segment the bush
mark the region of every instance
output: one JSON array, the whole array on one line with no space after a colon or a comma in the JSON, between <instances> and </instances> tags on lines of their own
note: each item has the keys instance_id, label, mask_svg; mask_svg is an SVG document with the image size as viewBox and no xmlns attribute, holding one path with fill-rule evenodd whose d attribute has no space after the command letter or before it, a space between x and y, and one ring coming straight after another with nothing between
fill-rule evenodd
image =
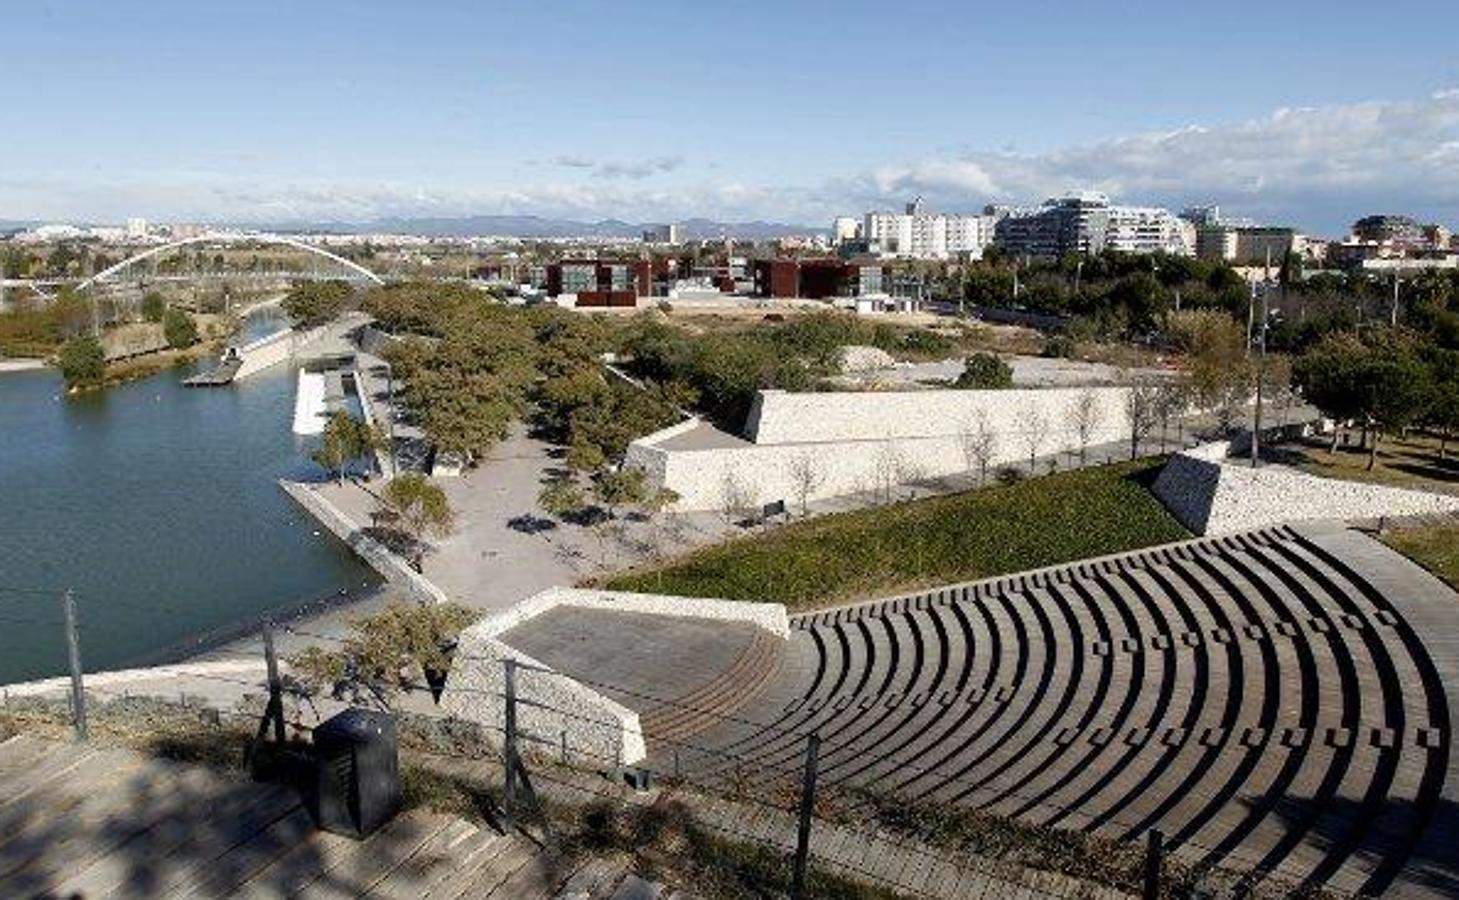
<instances>
[{"instance_id":1,"label":"bush","mask_svg":"<svg viewBox=\"0 0 1459 900\"><path fill-rule=\"evenodd\" d=\"M198 333L196 324L191 316L184 311L177 309L167 309L163 317L164 335L169 346L174 349L182 349L190 346L198 341Z\"/></svg>"},{"instance_id":2,"label":"bush","mask_svg":"<svg viewBox=\"0 0 1459 900\"><path fill-rule=\"evenodd\" d=\"M953 387L961 389L998 389L1012 387L1013 375L1011 366L992 353L976 353L965 359L965 371L955 380Z\"/></svg>"},{"instance_id":3,"label":"bush","mask_svg":"<svg viewBox=\"0 0 1459 900\"><path fill-rule=\"evenodd\" d=\"M61 347L56 361L68 388L81 388L99 385L103 381L105 373L105 354L100 342L92 336L82 336L66 341Z\"/></svg>"},{"instance_id":4,"label":"bush","mask_svg":"<svg viewBox=\"0 0 1459 900\"><path fill-rule=\"evenodd\" d=\"M930 357L941 357L951 353L954 347L953 341L941 334L924 329L916 329L903 334L899 343L901 349L911 354Z\"/></svg>"},{"instance_id":5,"label":"bush","mask_svg":"<svg viewBox=\"0 0 1459 900\"><path fill-rule=\"evenodd\" d=\"M1042 356L1046 358L1059 358L1070 359L1074 358L1076 351L1076 340L1070 335L1063 332L1057 332L1049 335L1045 338L1041 352Z\"/></svg>"},{"instance_id":6,"label":"bush","mask_svg":"<svg viewBox=\"0 0 1459 900\"><path fill-rule=\"evenodd\" d=\"M145 321L153 323L162 322L166 308L166 302L160 293L153 291L146 294L142 300L141 311Z\"/></svg>"},{"instance_id":7,"label":"bush","mask_svg":"<svg viewBox=\"0 0 1459 900\"><path fill-rule=\"evenodd\" d=\"M1007 485L1012 485L1021 482L1025 477L1023 471L1013 466L1007 466L999 469L995 474L995 478L1000 484Z\"/></svg>"}]
</instances>

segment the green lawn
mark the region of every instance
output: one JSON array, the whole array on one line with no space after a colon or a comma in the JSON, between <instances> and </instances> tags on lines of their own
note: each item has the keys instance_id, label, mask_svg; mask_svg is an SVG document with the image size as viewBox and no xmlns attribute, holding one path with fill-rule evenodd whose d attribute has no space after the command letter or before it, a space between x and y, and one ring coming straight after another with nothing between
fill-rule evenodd
<instances>
[{"instance_id":1,"label":"green lawn","mask_svg":"<svg viewBox=\"0 0 1459 900\"><path fill-rule=\"evenodd\" d=\"M1015 484L811 519L702 549L656 569L628 571L606 579L605 586L614 589L785 603L794 610L1024 570L1183 539L1191 536L1147 490L1162 461L1140 461L1046 476Z\"/></svg>"},{"instance_id":2,"label":"green lawn","mask_svg":"<svg viewBox=\"0 0 1459 900\"><path fill-rule=\"evenodd\" d=\"M1459 526L1432 527L1394 530L1381 536L1382 541L1427 569L1459 591Z\"/></svg>"}]
</instances>

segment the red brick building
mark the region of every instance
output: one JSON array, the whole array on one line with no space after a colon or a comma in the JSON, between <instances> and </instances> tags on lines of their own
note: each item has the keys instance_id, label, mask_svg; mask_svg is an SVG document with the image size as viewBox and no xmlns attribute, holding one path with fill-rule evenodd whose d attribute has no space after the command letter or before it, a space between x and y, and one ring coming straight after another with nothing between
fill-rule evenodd
<instances>
[{"instance_id":1,"label":"red brick building","mask_svg":"<svg viewBox=\"0 0 1459 900\"><path fill-rule=\"evenodd\" d=\"M576 294L578 307L636 307L639 296L650 296L653 273L650 260L564 260L546 265L546 291L549 296L556 297L562 294Z\"/></svg>"}]
</instances>

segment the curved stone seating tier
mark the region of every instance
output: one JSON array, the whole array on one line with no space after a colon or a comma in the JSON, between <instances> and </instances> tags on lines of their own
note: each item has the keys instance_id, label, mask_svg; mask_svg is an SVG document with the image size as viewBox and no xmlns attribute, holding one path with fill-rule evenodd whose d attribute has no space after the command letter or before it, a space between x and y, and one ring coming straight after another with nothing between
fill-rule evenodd
<instances>
[{"instance_id":1,"label":"curved stone seating tier","mask_svg":"<svg viewBox=\"0 0 1459 900\"><path fill-rule=\"evenodd\" d=\"M806 733L820 734L819 784L849 790L850 803L866 791L967 806L1040 824L1135 840L1157 827L1182 859L1341 891L1375 893L1414 885L1404 868L1439 817L1449 820L1449 698L1421 635L1352 562L1325 545L1324 531L1283 527L1167 547L796 617L786 664L740 716L702 732L678 761L690 778L723 780L753 791L783 790L799 776Z\"/></svg>"}]
</instances>

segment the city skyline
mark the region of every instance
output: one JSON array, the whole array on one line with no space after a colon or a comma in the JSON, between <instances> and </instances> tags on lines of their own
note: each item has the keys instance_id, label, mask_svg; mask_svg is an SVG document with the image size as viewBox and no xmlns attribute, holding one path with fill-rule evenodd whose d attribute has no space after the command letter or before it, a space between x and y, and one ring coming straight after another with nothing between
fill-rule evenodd
<instances>
[{"instance_id":1,"label":"city skyline","mask_svg":"<svg viewBox=\"0 0 1459 900\"><path fill-rule=\"evenodd\" d=\"M591 221L762 220L825 228L832 216L898 206L916 194L940 211L973 211L990 202L1032 203L1073 189L1092 189L1137 204L1217 203L1232 214L1334 236L1368 212L1399 212L1453 225L1459 214L1459 57L1443 43L1451 13L1387 11L1384 42L1372 42L1370 26L1297 6L1262 13L1263 28L1226 28L1252 19L1257 7L1242 2L1210 15L1130 3L1121 11L943 8L928 3L889 16L876 7L688 9L648 3L601 16L512 5L485 14L464 4L440 5L428 17L326 4L296 11L271 3L217 12L162 2L142 8L29 8L13 11L0 41L8 72L0 90L9 122L0 179L0 219L119 221L129 217L227 222L370 221L376 218L512 214Z\"/></svg>"}]
</instances>

